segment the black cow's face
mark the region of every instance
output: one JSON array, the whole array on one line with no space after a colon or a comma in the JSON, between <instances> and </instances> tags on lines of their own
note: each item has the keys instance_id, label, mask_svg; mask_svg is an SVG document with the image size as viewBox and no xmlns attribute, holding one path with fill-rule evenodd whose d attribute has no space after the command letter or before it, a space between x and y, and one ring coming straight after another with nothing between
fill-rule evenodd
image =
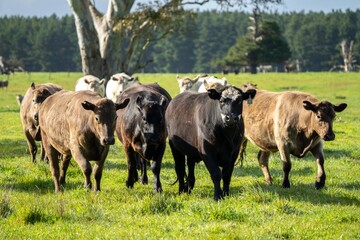
<instances>
[{"instance_id":1,"label":"black cow's face","mask_svg":"<svg viewBox=\"0 0 360 240\"><path fill-rule=\"evenodd\" d=\"M326 141L330 141L335 139L335 135L332 128L333 122L334 119L336 115L335 112L342 112L347 106L347 104L343 103L338 105L334 105L329 102L325 101L324 101L317 103L312 103L309 101L303 101L304 107L305 109L313 112L314 114L315 121L312 122L316 123L312 126L314 129L322 139Z\"/></svg>"},{"instance_id":2,"label":"black cow's face","mask_svg":"<svg viewBox=\"0 0 360 240\"><path fill-rule=\"evenodd\" d=\"M83 108L93 112L94 123L94 127L99 137L100 144L104 146L107 145L113 145L115 142L114 133L116 120L117 116L116 114L116 110L126 107L129 102L129 99L124 99L122 103L117 104L113 103L110 99L103 98L103 99L97 101L97 102L93 103L86 101L82 103Z\"/></svg>"},{"instance_id":3,"label":"black cow's face","mask_svg":"<svg viewBox=\"0 0 360 240\"><path fill-rule=\"evenodd\" d=\"M255 94L256 94L256 90L252 89L245 92L245 93L240 89L232 86L228 86L223 88L222 90L209 89L208 91L210 98L215 99L219 101L221 115L222 121L225 126L234 126L240 122L242 111L242 101L254 98Z\"/></svg>"},{"instance_id":4,"label":"black cow's face","mask_svg":"<svg viewBox=\"0 0 360 240\"><path fill-rule=\"evenodd\" d=\"M165 130L165 118L164 120L165 107L168 101L164 97L156 98L152 97L148 98L143 96L138 96L136 101L137 109L138 109L140 118L139 117L138 124L142 133L143 140L146 144L157 145L162 141L163 134Z\"/></svg>"}]
</instances>

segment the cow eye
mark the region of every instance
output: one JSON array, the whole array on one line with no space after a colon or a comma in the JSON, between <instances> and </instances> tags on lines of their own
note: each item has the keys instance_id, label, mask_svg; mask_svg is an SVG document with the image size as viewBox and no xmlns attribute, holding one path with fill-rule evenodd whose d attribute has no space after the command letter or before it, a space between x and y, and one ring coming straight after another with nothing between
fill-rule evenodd
<instances>
[{"instance_id":1,"label":"cow eye","mask_svg":"<svg viewBox=\"0 0 360 240\"><path fill-rule=\"evenodd\" d=\"M321 116L320 115L316 115L319 120L321 119Z\"/></svg>"},{"instance_id":2,"label":"cow eye","mask_svg":"<svg viewBox=\"0 0 360 240\"><path fill-rule=\"evenodd\" d=\"M95 117L95 119L98 123L99 122L99 118L97 117Z\"/></svg>"}]
</instances>

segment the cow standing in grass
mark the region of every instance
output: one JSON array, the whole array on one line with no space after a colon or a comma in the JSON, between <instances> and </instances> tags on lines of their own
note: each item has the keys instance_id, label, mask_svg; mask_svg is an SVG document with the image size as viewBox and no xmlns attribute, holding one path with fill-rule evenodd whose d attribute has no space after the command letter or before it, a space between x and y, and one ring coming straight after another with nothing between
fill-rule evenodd
<instances>
[{"instance_id":1,"label":"cow standing in grass","mask_svg":"<svg viewBox=\"0 0 360 240\"><path fill-rule=\"evenodd\" d=\"M139 162L142 169L142 173L140 181L146 185L148 181L146 173L146 161L151 161L151 166L154 176L154 189L157 193L162 191L162 186L160 180L160 173L162 160L166 145L166 138L167 136L165 124L165 111L171 99L167 91L157 84L136 84L126 89L119 97L118 102L125 98L129 98L130 102L126 108L117 111L118 118L116 125L116 132L119 139L122 142L128 165L128 177L126 181L126 186L132 188L138 177L136 166Z\"/></svg>"},{"instance_id":2,"label":"cow standing in grass","mask_svg":"<svg viewBox=\"0 0 360 240\"><path fill-rule=\"evenodd\" d=\"M313 156L317 159L318 170L315 185L317 189L324 187L326 176L324 166L323 141L331 141L335 139L335 135L333 131L333 123L336 112L342 112L348 105L344 103L335 105L327 101L320 101L310 94L299 92L270 92L257 89L257 93L252 105L244 104L243 114L245 127L245 137L261 149L258 154L258 160L266 180L267 184L272 184L272 180L268 166L269 157L272 152L279 151L281 159L283 164L284 178L282 186L285 188L290 188L289 174L292 166L290 156L291 155L301 158L305 156L307 152L311 152ZM253 86L247 85L243 89L255 88ZM244 141L242 149L245 149L246 141Z\"/></svg>"},{"instance_id":3,"label":"cow standing in grass","mask_svg":"<svg viewBox=\"0 0 360 240\"><path fill-rule=\"evenodd\" d=\"M38 106L48 97L53 94L63 89L61 86L54 84L50 83L35 85L33 82L26 92L22 100L20 107L20 116L23 128L24 134L25 134L29 150L33 162L36 162L36 154L38 149L35 141L40 141L41 139L40 128L39 130L37 115L36 111ZM45 159L45 153L41 144L41 150L40 159L43 160Z\"/></svg>"},{"instance_id":4,"label":"cow standing in grass","mask_svg":"<svg viewBox=\"0 0 360 240\"><path fill-rule=\"evenodd\" d=\"M94 191L100 191L100 182L102 175L103 166L109 150L109 146L115 144L114 134L116 118L116 110L126 107L129 101L128 99L124 99L120 104L114 104L110 99L102 98L99 94L89 91L81 91L77 92L65 91L60 91L47 98L40 107L39 112L39 120L43 144L49 159L50 167L55 187L56 192L60 191L60 185L65 184L65 178L70 159L69 155L73 157L80 167L85 178L84 186L92 189L92 184L90 177L92 169L89 161L95 161L93 170L94 174L95 184ZM63 163L60 173L58 156L63 155Z\"/></svg>"},{"instance_id":5,"label":"cow standing in grass","mask_svg":"<svg viewBox=\"0 0 360 240\"><path fill-rule=\"evenodd\" d=\"M165 115L167 129L169 137L169 142L175 163L175 168L179 184L179 193L186 192L190 193L194 186L195 182L194 168L196 162L203 160L211 176L214 186L214 199L218 200L229 194L229 186L235 162L239 153L240 144L243 136L244 128L242 117L242 102L250 98L254 98L256 91L252 89L245 92L233 86L227 86L222 88L210 89L205 93L197 93L186 91L178 95L170 102ZM186 181L184 181L185 173L185 156L187 156L188 175ZM221 190L220 183L223 179L223 190Z\"/></svg>"},{"instance_id":6,"label":"cow standing in grass","mask_svg":"<svg viewBox=\"0 0 360 240\"><path fill-rule=\"evenodd\" d=\"M75 91L79 91L88 90L99 93L103 98L105 95L105 79L100 80L100 79L92 75L86 75L86 76L79 78L76 83L75 87Z\"/></svg>"}]
</instances>

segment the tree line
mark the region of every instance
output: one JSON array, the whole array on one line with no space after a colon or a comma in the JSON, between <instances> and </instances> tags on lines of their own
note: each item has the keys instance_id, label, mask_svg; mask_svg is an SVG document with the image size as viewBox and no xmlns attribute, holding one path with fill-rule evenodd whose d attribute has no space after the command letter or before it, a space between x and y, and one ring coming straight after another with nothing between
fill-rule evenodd
<instances>
[{"instance_id":1,"label":"tree line","mask_svg":"<svg viewBox=\"0 0 360 240\"><path fill-rule=\"evenodd\" d=\"M184 21L175 32L151 45L144 54L145 61L151 62L141 71L146 72L169 72L184 73L199 72L210 73L222 71L221 63L226 57L230 49L243 37L249 32L248 28L251 24L249 18L252 14L244 12L228 12L207 11L203 12L194 12L193 17ZM275 22L287 43L291 53L288 62L296 61L300 62L302 71L328 71L335 66L343 64L340 45L343 40L353 41L352 55L354 60L360 58L360 28L360 10L353 11L349 10L344 12L339 10L328 13L319 12L261 13L260 24L266 22ZM73 16L60 17L53 15L49 17L35 17L7 16L0 18L0 56L9 62L20 65L27 71L81 71L81 61L79 53L78 41Z\"/></svg>"}]
</instances>

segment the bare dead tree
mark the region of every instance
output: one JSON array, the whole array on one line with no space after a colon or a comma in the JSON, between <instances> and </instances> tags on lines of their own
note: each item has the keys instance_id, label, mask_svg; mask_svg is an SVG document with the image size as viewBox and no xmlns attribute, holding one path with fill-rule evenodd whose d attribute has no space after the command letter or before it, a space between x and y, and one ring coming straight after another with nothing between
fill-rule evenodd
<instances>
[{"instance_id":1,"label":"bare dead tree","mask_svg":"<svg viewBox=\"0 0 360 240\"><path fill-rule=\"evenodd\" d=\"M342 40L342 41L340 44L341 55L343 58L344 64L343 69L344 67L344 72L347 72L352 71L354 59L353 56L353 48L354 42L352 39L349 43L347 40Z\"/></svg>"}]
</instances>

